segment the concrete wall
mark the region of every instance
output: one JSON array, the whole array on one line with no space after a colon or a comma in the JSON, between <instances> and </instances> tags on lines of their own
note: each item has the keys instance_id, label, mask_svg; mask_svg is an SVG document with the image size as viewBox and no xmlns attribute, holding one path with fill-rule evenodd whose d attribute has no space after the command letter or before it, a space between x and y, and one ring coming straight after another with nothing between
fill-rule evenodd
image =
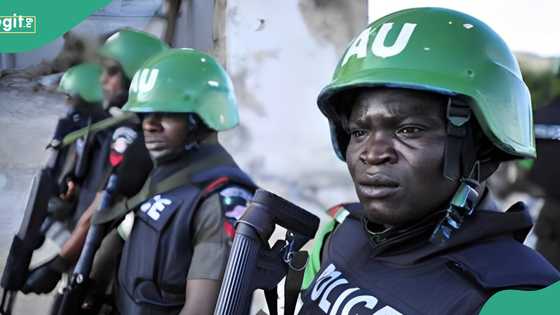
<instances>
[{"instance_id":1,"label":"concrete wall","mask_svg":"<svg viewBox=\"0 0 560 315\"><path fill-rule=\"evenodd\" d=\"M267 188L271 188L311 208L321 209L356 198L345 165L336 158L331 146L327 121L317 109L316 98L320 90L329 80L341 53L347 43L367 22L367 7L365 1L326 1L316 0L284 1L228 0L226 35L228 56L227 60L228 70L232 76L241 108L242 126L229 134L227 139L250 172Z\"/></svg>"}]
</instances>

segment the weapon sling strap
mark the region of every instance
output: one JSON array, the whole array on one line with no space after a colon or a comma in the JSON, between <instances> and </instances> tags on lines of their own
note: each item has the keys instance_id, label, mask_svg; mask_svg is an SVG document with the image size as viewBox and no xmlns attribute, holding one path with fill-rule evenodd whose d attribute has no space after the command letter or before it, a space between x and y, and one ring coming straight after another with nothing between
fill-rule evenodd
<instances>
[{"instance_id":1,"label":"weapon sling strap","mask_svg":"<svg viewBox=\"0 0 560 315\"><path fill-rule=\"evenodd\" d=\"M70 133L65 136L62 141L62 147L68 146L73 143L78 139L84 136L89 133L95 133L101 130L107 129L124 122L129 121L133 121L137 115L133 113L126 112L121 115L110 117L87 126L83 128Z\"/></svg>"},{"instance_id":2,"label":"weapon sling strap","mask_svg":"<svg viewBox=\"0 0 560 315\"><path fill-rule=\"evenodd\" d=\"M166 192L187 184L191 183L191 175L206 169L211 165L222 163L230 164L232 162L229 158L219 154L214 155L210 155L203 160L202 162L189 164L189 165L156 184L151 184L151 178L148 178L142 189L137 194L130 198L125 198L113 206L96 214L92 219L92 224L100 224L109 222L122 217L131 210L135 208L151 196Z\"/></svg>"},{"instance_id":3,"label":"weapon sling strap","mask_svg":"<svg viewBox=\"0 0 560 315\"><path fill-rule=\"evenodd\" d=\"M296 269L289 266L284 288L284 315L291 315L295 314L295 310L301 288L302 283L306 264L308 259L308 253L305 251L299 251L293 253L293 265L298 266L305 266L302 268L298 268Z\"/></svg>"},{"instance_id":4,"label":"weapon sling strap","mask_svg":"<svg viewBox=\"0 0 560 315\"><path fill-rule=\"evenodd\" d=\"M271 289L263 289L264 293L266 302L268 307L269 313L268 315L278 315L278 303L277 305L278 296L277 287L275 287Z\"/></svg>"}]
</instances>

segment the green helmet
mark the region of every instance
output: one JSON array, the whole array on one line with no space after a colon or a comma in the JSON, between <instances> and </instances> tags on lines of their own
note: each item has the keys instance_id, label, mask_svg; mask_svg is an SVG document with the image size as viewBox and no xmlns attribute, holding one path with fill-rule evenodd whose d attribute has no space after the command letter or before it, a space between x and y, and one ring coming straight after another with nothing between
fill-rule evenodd
<instances>
[{"instance_id":1,"label":"green helmet","mask_svg":"<svg viewBox=\"0 0 560 315\"><path fill-rule=\"evenodd\" d=\"M239 121L236 98L231 80L225 71L214 58L204 53L191 49L170 49L149 59L135 75L130 86L128 101L122 110L140 113L160 112L181 113L196 113L209 128L219 131L235 127Z\"/></svg>"},{"instance_id":2,"label":"green helmet","mask_svg":"<svg viewBox=\"0 0 560 315\"><path fill-rule=\"evenodd\" d=\"M98 52L101 56L115 60L121 65L128 79L132 79L135 73L148 58L164 50L169 48L165 43L156 37L148 33L129 29L125 29L118 32L109 37L104 44L100 47Z\"/></svg>"},{"instance_id":3,"label":"green helmet","mask_svg":"<svg viewBox=\"0 0 560 315\"><path fill-rule=\"evenodd\" d=\"M102 89L100 83L100 78L102 71L101 65L90 63L85 63L73 67L67 70L62 77L58 86L58 90L72 96L78 96L90 103L100 103L102 100Z\"/></svg>"},{"instance_id":4,"label":"green helmet","mask_svg":"<svg viewBox=\"0 0 560 315\"><path fill-rule=\"evenodd\" d=\"M321 92L318 98L318 106L331 122L331 135L336 153L343 161L349 137L336 122L333 109L341 92L356 88L382 86L424 90L466 98L467 103L485 134L495 146L505 153L500 159L523 158L535 158L536 154L532 122L531 101L529 91L522 78L518 64L514 56L503 40L488 26L474 17L452 10L440 8L417 8L400 11L383 17L371 24L351 42L339 63L331 81Z\"/></svg>"}]
</instances>

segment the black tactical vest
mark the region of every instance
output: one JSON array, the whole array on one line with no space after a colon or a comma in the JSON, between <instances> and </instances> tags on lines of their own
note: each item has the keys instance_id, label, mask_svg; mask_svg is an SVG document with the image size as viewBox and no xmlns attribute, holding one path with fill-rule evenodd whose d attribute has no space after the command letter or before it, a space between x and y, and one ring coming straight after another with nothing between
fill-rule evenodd
<instances>
[{"instance_id":1,"label":"black tactical vest","mask_svg":"<svg viewBox=\"0 0 560 315\"><path fill-rule=\"evenodd\" d=\"M559 279L558 273L539 255L511 237L500 237L486 240L457 249L426 257L422 260L411 263L401 260L376 255L360 220L349 215L344 222L334 231L325 247L321 268L313 282L302 295L304 304L299 314L355 314L398 315L476 314L489 296L499 290L509 288L540 288L551 284Z\"/></svg>"},{"instance_id":2,"label":"black tactical vest","mask_svg":"<svg viewBox=\"0 0 560 315\"><path fill-rule=\"evenodd\" d=\"M87 164L87 169L83 175L83 178L78 178L79 184L79 193L77 205L71 222L69 227L73 228L87 208L89 207L95 198L96 193L103 189L104 180L108 178L107 176L110 165L108 159L111 148L111 137L113 129L99 131L93 137L89 152L90 153L83 157L84 161L81 163Z\"/></svg>"},{"instance_id":3,"label":"black tactical vest","mask_svg":"<svg viewBox=\"0 0 560 315\"><path fill-rule=\"evenodd\" d=\"M192 175L190 183L170 191L152 196L138 207L135 211L136 215L134 226L130 236L125 244L119 268L116 295L117 307L121 315L130 314L178 314L184 305L186 280L193 251L192 242L192 226L193 215L203 198L203 190L208 183L225 176L229 179L228 183L238 184L251 190L255 190L255 185L246 174L234 165L215 165L206 170Z\"/></svg>"},{"instance_id":4,"label":"black tactical vest","mask_svg":"<svg viewBox=\"0 0 560 315\"><path fill-rule=\"evenodd\" d=\"M93 137L89 154L86 161L87 169L85 174L80 183L78 200L76 208L72 218L69 223L69 228L74 228L84 212L90 206L98 192L104 189L112 168L109 162L109 157L111 150L113 132L120 126L129 127L137 132L137 138L130 144L125 153L122 161L116 171L119 179L117 183L116 196L122 196L129 197L133 195L141 188L152 168L152 163L147 150L144 144L143 136L137 125L130 123L126 123L118 125L114 128L98 131Z\"/></svg>"}]
</instances>

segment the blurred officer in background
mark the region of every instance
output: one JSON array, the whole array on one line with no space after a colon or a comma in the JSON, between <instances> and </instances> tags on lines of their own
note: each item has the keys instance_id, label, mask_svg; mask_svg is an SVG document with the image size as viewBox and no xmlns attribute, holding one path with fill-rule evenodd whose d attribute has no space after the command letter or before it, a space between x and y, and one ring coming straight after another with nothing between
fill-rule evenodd
<instances>
[{"instance_id":1,"label":"blurred officer in background","mask_svg":"<svg viewBox=\"0 0 560 315\"><path fill-rule=\"evenodd\" d=\"M105 119L97 124L99 128L92 132L86 129L82 130L84 137L87 133L90 142L87 156L84 156L86 168L83 176L79 183L70 182L69 186L79 186L79 194L75 196L77 205L73 217L75 227L70 238L66 241L58 255L52 260L32 270L26 284L26 292L47 293L52 291L61 277L62 272L68 270L78 258L90 225L92 215L98 204L98 192L104 188L111 171L109 161L111 148L113 144L113 133L117 128L125 126L140 134L127 150L124 159L119 168L119 182L116 199L134 195L140 189L152 167L152 162L144 145L140 130L141 128L138 118L132 115L124 115L120 109L125 103L131 79L142 63L155 54L164 50L168 49L167 45L157 38L145 32L126 29L115 33L99 48L99 53L103 59L103 69L100 80L102 87ZM105 277L99 282L106 284ZM111 278L110 274L106 277Z\"/></svg>"},{"instance_id":2,"label":"blurred officer in background","mask_svg":"<svg viewBox=\"0 0 560 315\"><path fill-rule=\"evenodd\" d=\"M154 169L138 194L94 217L94 224L117 220L129 213L119 228L125 240L117 274L116 305L120 314L212 314L227 261L234 229L232 224L243 212L256 187L252 181L239 167L218 141L218 132L235 127L239 120L236 101L230 77L212 56L190 49L172 49L159 54L148 60L133 78L127 105L122 109L137 113L141 117L145 143L154 164Z\"/></svg>"}]
</instances>

